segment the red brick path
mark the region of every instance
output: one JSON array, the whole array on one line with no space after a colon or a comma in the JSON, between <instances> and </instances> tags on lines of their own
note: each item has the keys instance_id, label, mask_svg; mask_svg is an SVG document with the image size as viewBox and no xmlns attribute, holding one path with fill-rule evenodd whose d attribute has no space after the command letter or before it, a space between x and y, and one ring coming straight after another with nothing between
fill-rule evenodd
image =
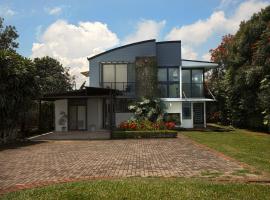
<instances>
[{"instance_id":1,"label":"red brick path","mask_svg":"<svg viewBox=\"0 0 270 200\"><path fill-rule=\"evenodd\" d=\"M184 136L174 139L152 139L130 140L115 140L93 141L48 141L11 149L0 150L0 192L11 191L16 189L25 188L48 183L95 178L107 178L136 176L183 177L200 176L203 171L218 171L226 175L243 168L241 165L234 161L218 155L203 147L196 145Z\"/></svg>"}]
</instances>

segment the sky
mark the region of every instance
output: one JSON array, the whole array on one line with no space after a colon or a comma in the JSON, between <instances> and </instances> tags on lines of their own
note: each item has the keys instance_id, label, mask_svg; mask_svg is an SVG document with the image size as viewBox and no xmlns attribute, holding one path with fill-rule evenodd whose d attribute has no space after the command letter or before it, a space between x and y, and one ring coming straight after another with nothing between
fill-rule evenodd
<instances>
[{"instance_id":1,"label":"sky","mask_svg":"<svg viewBox=\"0 0 270 200\"><path fill-rule=\"evenodd\" d=\"M19 34L18 40L19 44L18 52L24 56L32 58L46 56L54 57L62 63L64 67L69 67L71 75L75 75L77 84L80 85L86 78L79 74L82 71L88 70L88 63L86 58L109 49L126 44L149 39L156 39L157 41L172 40L182 40L182 58L189 59L206 60L210 60L209 50L215 48L221 42L222 36L229 34L233 34L238 30L240 22L244 20L248 20L252 15L270 4L270 0L165 0L59 0L0 0L0 16L4 18L6 24L15 26Z\"/></svg>"}]
</instances>

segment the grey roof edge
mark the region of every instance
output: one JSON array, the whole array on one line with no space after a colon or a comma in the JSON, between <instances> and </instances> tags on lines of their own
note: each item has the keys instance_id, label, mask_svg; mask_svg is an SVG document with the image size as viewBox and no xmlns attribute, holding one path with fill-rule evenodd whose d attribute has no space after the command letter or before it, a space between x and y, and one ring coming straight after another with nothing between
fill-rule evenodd
<instances>
[{"instance_id":1,"label":"grey roof edge","mask_svg":"<svg viewBox=\"0 0 270 200\"><path fill-rule=\"evenodd\" d=\"M219 63L208 61L195 60L187 59L180 59L183 61L197 62L206 63L214 64L218 64Z\"/></svg>"},{"instance_id":2,"label":"grey roof edge","mask_svg":"<svg viewBox=\"0 0 270 200\"><path fill-rule=\"evenodd\" d=\"M156 44L160 44L169 43L181 43L181 40L171 40L167 41L162 41L156 42Z\"/></svg>"},{"instance_id":3,"label":"grey roof edge","mask_svg":"<svg viewBox=\"0 0 270 200\"><path fill-rule=\"evenodd\" d=\"M91 57L87 57L87 60L89 60L93 59L97 57L113 51L128 47L141 44L144 43L150 42L154 42L157 40L153 39L151 39L149 40L140 41L138 42L132 43L125 45L114 48L98 54Z\"/></svg>"}]
</instances>

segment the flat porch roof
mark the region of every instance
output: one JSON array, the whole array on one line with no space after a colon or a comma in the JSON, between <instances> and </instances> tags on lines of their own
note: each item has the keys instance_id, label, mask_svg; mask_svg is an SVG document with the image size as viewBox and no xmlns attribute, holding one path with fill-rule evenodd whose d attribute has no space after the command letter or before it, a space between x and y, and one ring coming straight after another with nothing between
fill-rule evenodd
<instances>
[{"instance_id":1,"label":"flat porch roof","mask_svg":"<svg viewBox=\"0 0 270 200\"><path fill-rule=\"evenodd\" d=\"M74 90L65 92L63 93L58 93L46 94L39 100L52 101L53 101L61 99L71 99L78 98L97 97L108 97L114 95L121 95L122 93L121 91L113 89L105 88L90 87L86 87L86 88L78 90Z\"/></svg>"}]
</instances>

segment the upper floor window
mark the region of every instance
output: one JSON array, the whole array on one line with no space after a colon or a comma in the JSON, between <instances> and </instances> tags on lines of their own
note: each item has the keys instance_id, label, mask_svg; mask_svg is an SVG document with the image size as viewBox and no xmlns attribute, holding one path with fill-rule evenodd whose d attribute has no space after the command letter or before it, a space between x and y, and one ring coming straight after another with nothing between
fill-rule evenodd
<instances>
[{"instance_id":1,"label":"upper floor window","mask_svg":"<svg viewBox=\"0 0 270 200\"><path fill-rule=\"evenodd\" d=\"M161 98L175 98L179 97L179 68L177 67L159 67L158 70L158 86Z\"/></svg>"},{"instance_id":2,"label":"upper floor window","mask_svg":"<svg viewBox=\"0 0 270 200\"><path fill-rule=\"evenodd\" d=\"M183 69L182 72L182 87L183 95L187 97L203 97L204 95L204 83L203 85L204 79L204 70L202 69Z\"/></svg>"}]
</instances>

